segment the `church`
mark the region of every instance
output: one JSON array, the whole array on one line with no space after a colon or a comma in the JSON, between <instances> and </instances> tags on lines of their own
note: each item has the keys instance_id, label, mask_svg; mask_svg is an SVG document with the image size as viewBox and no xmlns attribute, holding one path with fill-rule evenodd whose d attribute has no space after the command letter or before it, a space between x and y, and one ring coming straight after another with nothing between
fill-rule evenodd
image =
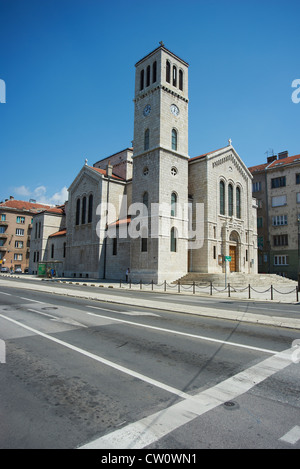
<instances>
[{"instance_id":1,"label":"church","mask_svg":"<svg viewBox=\"0 0 300 469\"><path fill-rule=\"evenodd\" d=\"M46 210L34 216L30 255L30 271L38 274L39 264L54 265L58 276L125 280L126 269L130 269L130 280L149 282L175 281L190 272L209 273L224 273L226 268L232 272L257 274L257 257L256 200L252 198L252 176L230 141L225 147L194 157L189 157L188 144L188 64L160 43L158 47L135 64L134 125L133 146L90 165L86 162L69 188L68 200L64 206Z\"/></svg>"}]
</instances>

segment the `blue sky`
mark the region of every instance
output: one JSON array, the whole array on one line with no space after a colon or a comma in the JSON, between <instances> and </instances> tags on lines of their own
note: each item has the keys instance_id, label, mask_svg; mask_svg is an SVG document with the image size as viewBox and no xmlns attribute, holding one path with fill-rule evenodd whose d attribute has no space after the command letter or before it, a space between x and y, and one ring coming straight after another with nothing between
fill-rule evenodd
<instances>
[{"instance_id":1,"label":"blue sky","mask_svg":"<svg viewBox=\"0 0 300 469\"><path fill-rule=\"evenodd\" d=\"M0 103L0 155L1 167L0 201L13 196L18 199L55 203L63 203L68 188L87 159L90 166L98 160L130 146L133 138L133 108L135 63L157 47L162 40L167 48L189 63L189 153L191 157L226 146L229 139L247 166L266 162L267 152L288 150L290 155L300 154L300 104L292 103L292 82L300 77L300 2L292 0L279 1L275 0L196 0L126 0L0 0L0 78L6 83L6 103Z\"/></svg>"}]
</instances>

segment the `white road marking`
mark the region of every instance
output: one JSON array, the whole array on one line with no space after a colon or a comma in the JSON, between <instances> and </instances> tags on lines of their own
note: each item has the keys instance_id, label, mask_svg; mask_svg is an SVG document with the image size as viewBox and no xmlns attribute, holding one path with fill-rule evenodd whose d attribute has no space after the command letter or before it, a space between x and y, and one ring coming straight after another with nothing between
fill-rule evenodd
<instances>
[{"instance_id":1,"label":"white road marking","mask_svg":"<svg viewBox=\"0 0 300 469\"><path fill-rule=\"evenodd\" d=\"M33 309L29 309L27 310L47 317L50 317L50 320L53 321L62 323L75 326L78 327L83 327L85 328L89 326L87 326L74 320L71 318L62 318L45 313Z\"/></svg>"},{"instance_id":2,"label":"white road marking","mask_svg":"<svg viewBox=\"0 0 300 469\"><path fill-rule=\"evenodd\" d=\"M28 311L36 313L44 316L49 317L53 319L58 319L57 317L49 314L45 313L32 309L29 309L28 307Z\"/></svg>"},{"instance_id":3,"label":"white road marking","mask_svg":"<svg viewBox=\"0 0 300 469\"><path fill-rule=\"evenodd\" d=\"M23 297L18 297L24 300L36 303L45 304L46 304L46 303L39 301L31 299L30 299Z\"/></svg>"},{"instance_id":4,"label":"white road marking","mask_svg":"<svg viewBox=\"0 0 300 469\"><path fill-rule=\"evenodd\" d=\"M293 445L297 443L300 439L300 426L295 426L288 432L285 435L280 438L280 440L288 443Z\"/></svg>"},{"instance_id":5,"label":"white road marking","mask_svg":"<svg viewBox=\"0 0 300 469\"><path fill-rule=\"evenodd\" d=\"M167 329L155 326L151 326L146 324L143 324L126 320L114 318L98 314L92 313L86 313L89 315L101 318L102 319L109 319L113 321L119 322L136 326L169 333L198 339L212 342L219 343L223 345L228 345L241 348L244 348L261 352L273 354L279 353L276 351L242 344L212 338L194 334L187 333L179 331Z\"/></svg>"},{"instance_id":6,"label":"white road marking","mask_svg":"<svg viewBox=\"0 0 300 469\"><path fill-rule=\"evenodd\" d=\"M234 399L243 394L267 378L291 364L291 358L293 348L283 352L279 353L243 371L211 388L206 390L151 415L82 446L78 449L140 449L152 444L161 438L180 427L205 413L230 400Z\"/></svg>"},{"instance_id":7,"label":"white road marking","mask_svg":"<svg viewBox=\"0 0 300 469\"><path fill-rule=\"evenodd\" d=\"M11 296L13 295L8 293L2 292L0 292L1 294L9 296Z\"/></svg>"},{"instance_id":8,"label":"white road marking","mask_svg":"<svg viewBox=\"0 0 300 469\"><path fill-rule=\"evenodd\" d=\"M49 340L79 353L83 355L126 374L141 380L147 383L183 398L191 398L191 396L180 390L161 382L151 378L144 375L110 361L104 358L89 352L85 350L63 341L56 338L40 331L25 325L15 320L4 315L0 314L0 317L5 319L19 326L45 338Z\"/></svg>"},{"instance_id":9,"label":"white road marking","mask_svg":"<svg viewBox=\"0 0 300 469\"><path fill-rule=\"evenodd\" d=\"M86 305L86 307L104 311L127 315L134 316L146 316L161 317L158 315L153 313L134 311L127 311L121 312L123 311L113 310L111 309L98 307L94 306Z\"/></svg>"}]
</instances>

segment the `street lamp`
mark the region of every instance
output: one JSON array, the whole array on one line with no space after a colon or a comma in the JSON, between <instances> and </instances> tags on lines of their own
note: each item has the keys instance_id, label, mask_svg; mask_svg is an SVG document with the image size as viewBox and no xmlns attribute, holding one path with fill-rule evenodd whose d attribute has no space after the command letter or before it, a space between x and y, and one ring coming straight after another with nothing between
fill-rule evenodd
<instances>
[{"instance_id":1,"label":"street lamp","mask_svg":"<svg viewBox=\"0 0 300 469\"><path fill-rule=\"evenodd\" d=\"M297 217L298 231L298 291L300 288L300 216L299 212Z\"/></svg>"}]
</instances>

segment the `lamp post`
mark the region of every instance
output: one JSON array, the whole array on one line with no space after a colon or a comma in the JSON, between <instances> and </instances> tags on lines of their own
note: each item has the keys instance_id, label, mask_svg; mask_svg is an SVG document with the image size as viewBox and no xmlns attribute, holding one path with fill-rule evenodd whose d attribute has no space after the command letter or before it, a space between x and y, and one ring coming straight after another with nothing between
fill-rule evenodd
<instances>
[{"instance_id":1,"label":"lamp post","mask_svg":"<svg viewBox=\"0 0 300 469\"><path fill-rule=\"evenodd\" d=\"M297 217L298 233L298 264L297 268L298 280L298 290L300 290L300 215L299 213Z\"/></svg>"}]
</instances>

